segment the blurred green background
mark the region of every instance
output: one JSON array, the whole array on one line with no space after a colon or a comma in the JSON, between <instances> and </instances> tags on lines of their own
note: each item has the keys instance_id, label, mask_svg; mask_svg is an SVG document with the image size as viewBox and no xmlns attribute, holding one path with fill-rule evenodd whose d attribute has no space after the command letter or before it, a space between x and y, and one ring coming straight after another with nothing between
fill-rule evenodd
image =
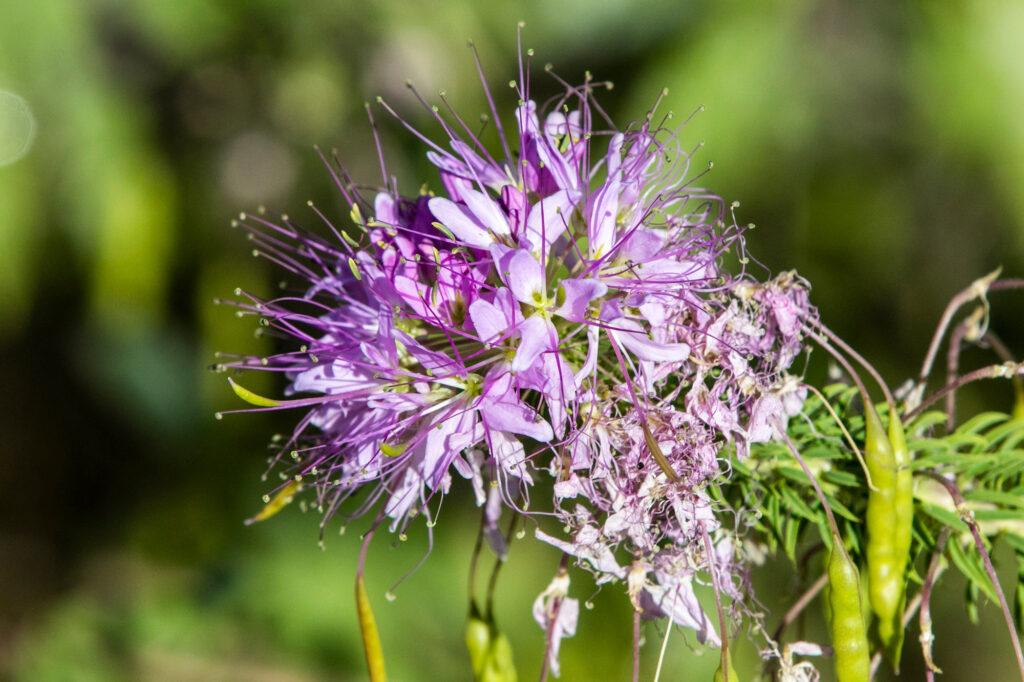
<instances>
[{"instance_id":1,"label":"blurred green background","mask_svg":"<svg viewBox=\"0 0 1024 682\"><path fill-rule=\"evenodd\" d=\"M378 176L362 103L382 94L412 120L430 126L403 86L409 77L427 94L443 88L467 118L485 109L465 40L474 38L506 112L513 104L505 84L513 75L515 21L526 20L526 46L572 81L588 69L617 86L601 100L622 125L641 116L663 86L670 89L667 106L681 116L706 105L683 135L716 164L705 184L741 204L740 219L758 224L750 239L753 253L774 271L796 267L811 280L823 317L898 382L915 370L941 308L952 293L999 265L1018 277L1024 273L1024 5L1015 0L758 2L579 0L480 3L318 0L292 5L275 0L4 0L0 5L0 575L0 677L18 680L364 680L351 594L358 528L317 548L316 517L293 507L267 524L245 529L240 521L259 508L267 437L289 421L254 415L215 421L212 412L235 404L223 378L206 371L216 350L266 352L251 323L211 304L237 287L267 292L279 278L227 224L232 215L260 204L308 221L307 198L345 215L311 146L337 147L357 179L372 183ZM387 602L383 591L419 559L426 545L422 528L400 546L375 543L368 576L393 680L467 680L463 640L466 564L477 512L451 498L430 561ZM980 627L966 623L959 581L951 576L938 589L937 659L949 679L1003 679L1012 658L995 608L984 608ZM610 588L582 616L580 633L563 644L563 677L571 680L628 678L629 610L619 588ZM559 558L553 550L517 541L498 593L498 618L513 641L523 680L538 671L543 636L529 616L529 602L549 581ZM431 180L421 147L388 120L383 124L388 161L408 192ZM663 679L709 679L716 660L676 632ZM768 608L781 609L799 587L791 571L781 564L762 574L757 586ZM994 326L1014 349L1024 347L1019 301L995 300ZM1009 405L1009 388L994 384L964 397ZM652 626L644 652L645 678L653 669L661 633ZM915 631L908 636L906 677L921 677ZM754 671L754 649L741 641L737 660L744 674ZM533 91L543 97L557 90L537 68ZM590 583L579 577L573 591L585 599ZM821 636L816 614L804 634Z\"/></svg>"}]
</instances>

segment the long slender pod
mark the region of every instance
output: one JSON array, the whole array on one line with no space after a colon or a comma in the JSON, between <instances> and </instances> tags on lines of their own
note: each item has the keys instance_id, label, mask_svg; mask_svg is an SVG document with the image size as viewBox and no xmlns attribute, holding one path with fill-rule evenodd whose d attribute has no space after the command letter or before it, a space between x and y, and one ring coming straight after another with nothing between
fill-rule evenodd
<instances>
[{"instance_id":1,"label":"long slender pod","mask_svg":"<svg viewBox=\"0 0 1024 682\"><path fill-rule=\"evenodd\" d=\"M888 651L894 669L898 671L905 629L898 622L906 601L906 574L910 558L914 512L912 461L912 454L909 450L902 422L894 410L890 410L888 430L888 438L892 453L895 470L893 485L892 510L889 539L892 545L889 566L884 566L883 587L887 592L897 588L896 609L891 618L885 620L879 612L878 634L881 641ZM886 609L891 608L891 602L884 601ZM891 595L886 593L884 599L892 599ZM869 536L869 558L871 540Z\"/></svg>"},{"instance_id":2,"label":"long slender pod","mask_svg":"<svg viewBox=\"0 0 1024 682\"><path fill-rule=\"evenodd\" d=\"M868 492L866 523L868 540L866 550L869 601L878 621L879 639L887 646L895 637L901 613L905 560L901 560L895 534L897 519L897 466L894 451L874 405L865 402L865 458L877 489Z\"/></svg>"},{"instance_id":3,"label":"long slender pod","mask_svg":"<svg viewBox=\"0 0 1024 682\"><path fill-rule=\"evenodd\" d=\"M869 679L870 661L867 633L861 599L859 571L837 537L834 537L832 550L828 561L830 624L835 660L835 669L838 682L865 682Z\"/></svg>"},{"instance_id":4,"label":"long slender pod","mask_svg":"<svg viewBox=\"0 0 1024 682\"><path fill-rule=\"evenodd\" d=\"M870 656L864 610L862 605L860 575L857 567L843 545L834 516L822 489L793 442L785 433L783 424L779 423L783 439L808 478L825 512L832 537L832 546L828 557L827 570L829 585L829 621L835 660L836 679L840 682L867 682L870 677Z\"/></svg>"}]
</instances>

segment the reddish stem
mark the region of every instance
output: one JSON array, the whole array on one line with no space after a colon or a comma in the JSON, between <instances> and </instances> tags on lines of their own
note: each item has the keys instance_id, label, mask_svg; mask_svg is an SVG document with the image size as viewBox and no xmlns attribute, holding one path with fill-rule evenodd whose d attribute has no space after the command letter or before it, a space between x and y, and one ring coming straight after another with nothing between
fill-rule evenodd
<instances>
[{"instance_id":1,"label":"reddish stem","mask_svg":"<svg viewBox=\"0 0 1024 682\"><path fill-rule=\"evenodd\" d=\"M904 415L904 420L908 422L920 414L938 400L947 394L975 381L988 379L1003 378L1012 378L1024 374L1024 366L1018 363L1005 363L996 365L991 365L958 377L956 381L939 389L923 400L915 409Z\"/></svg>"},{"instance_id":2,"label":"reddish stem","mask_svg":"<svg viewBox=\"0 0 1024 682\"><path fill-rule=\"evenodd\" d=\"M926 383L938 351L942 339L957 310L962 306L978 297L982 297L988 292L1024 288L1024 279L992 280L999 275L999 269L988 275L975 281L968 287L954 296L947 305L934 334L925 357L919 377L919 383L922 387Z\"/></svg>"},{"instance_id":3,"label":"reddish stem","mask_svg":"<svg viewBox=\"0 0 1024 682\"><path fill-rule=\"evenodd\" d=\"M942 555L951 532L948 527L944 527L939 536L920 592L921 604L919 615L920 639L926 670L926 682L934 682L934 676L936 672L941 672L935 664L932 657L932 644L934 639L930 609L930 601L932 590L937 579L941 564Z\"/></svg>"},{"instance_id":4,"label":"reddish stem","mask_svg":"<svg viewBox=\"0 0 1024 682\"><path fill-rule=\"evenodd\" d=\"M773 638L776 643L780 640L786 628L796 620L804 610L823 589L828 582L828 577L827 573L823 573L793 604L785 614L776 630L773 634Z\"/></svg>"},{"instance_id":5,"label":"reddish stem","mask_svg":"<svg viewBox=\"0 0 1024 682\"><path fill-rule=\"evenodd\" d=\"M924 472L929 476L944 486L953 501L961 519L969 528L978 552L982 559L987 573L999 602L1007 628L1010 634L1021 680L1024 682L1024 655L1011 611L988 552L985 546L983 537L971 511L967 508L966 503L956 483L934 472Z\"/></svg>"},{"instance_id":6,"label":"reddish stem","mask_svg":"<svg viewBox=\"0 0 1024 682\"><path fill-rule=\"evenodd\" d=\"M861 355L856 351L840 337L818 320L815 320L818 328L837 346L845 352L863 367L867 370L882 391L891 413L895 415L895 402L891 392L888 386L884 381L879 372Z\"/></svg>"},{"instance_id":7,"label":"reddish stem","mask_svg":"<svg viewBox=\"0 0 1024 682\"><path fill-rule=\"evenodd\" d=\"M563 600L559 597L555 597L552 602L552 606L550 616L545 633L545 646L541 670L539 677L539 682L546 682L550 671L550 667L551 649L553 645L554 631ZM568 565L569 555L564 553L559 562L558 574L568 570Z\"/></svg>"},{"instance_id":8,"label":"reddish stem","mask_svg":"<svg viewBox=\"0 0 1024 682\"><path fill-rule=\"evenodd\" d=\"M632 618L632 653L633 657L632 682L639 682L640 676L640 621L641 613L639 609L634 608Z\"/></svg>"},{"instance_id":9,"label":"reddish stem","mask_svg":"<svg viewBox=\"0 0 1024 682\"><path fill-rule=\"evenodd\" d=\"M723 679L729 680L729 672L728 632L721 597L721 586L715 561L714 548L709 534L704 524L700 522L699 526L708 562L708 569L711 577L715 600L717 615L719 622L721 645L721 667Z\"/></svg>"}]
</instances>

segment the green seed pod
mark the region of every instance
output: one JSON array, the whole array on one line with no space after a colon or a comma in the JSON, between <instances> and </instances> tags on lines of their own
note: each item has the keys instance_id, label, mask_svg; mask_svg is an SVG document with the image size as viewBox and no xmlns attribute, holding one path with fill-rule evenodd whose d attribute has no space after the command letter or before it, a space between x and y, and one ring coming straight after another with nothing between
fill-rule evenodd
<instances>
[{"instance_id":1,"label":"green seed pod","mask_svg":"<svg viewBox=\"0 0 1024 682\"><path fill-rule=\"evenodd\" d=\"M1014 376L1014 389L1015 397L1014 406L1011 415L1014 419L1024 419L1024 382L1021 381L1019 376Z\"/></svg>"},{"instance_id":2,"label":"green seed pod","mask_svg":"<svg viewBox=\"0 0 1024 682\"><path fill-rule=\"evenodd\" d=\"M838 538L834 537L827 568L829 583L829 605L830 627L834 652L836 679L840 682L866 682L869 678L870 663L867 633L861 599L859 572L849 556L842 547Z\"/></svg>"},{"instance_id":3,"label":"green seed pod","mask_svg":"<svg viewBox=\"0 0 1024 682\"><path fill-rule=\"evenodd\" d=\"M503 633L497 633L492 646L489 662L482 678L482 682L517 682L517 674L514 664L511 643Z\"/></svg>"},{"instance_id":4,"label":"green seed pod","mask_svg":"<svg viewBox=\"0 0 1024 682\"><path fill-rule=\"evenodd\" d=\"M739 682L739 677L732 662L731 655L727 657L728 671L728 677L724 673L720 664L713 677L713 682Z\"/></svg>"},{"instance_id":5,"label":"green seed pod","mask_svg":"<svg viewBox=\"0 0 1024 682\"><path fill-rule=\"evenodd\" d=\"M477 613L471 613L466 628L465 639L471 662L474 682L517 682L517 674L514 664L511 645L507 637L492 624L485 622Z\"/></svg>"},{"instance_id":6,"label":"green seed pod","mask_svg":"<svg viewBox=\"0 0 1024 682\"><path fill-rule=\"evenodd\" d=\"M867 537L866 553L870 604L879 621L879 635L884 644L890 644L898 629L904 585L905 552L901 555L896 538L897 512L897 462L889 439L874 406L865 404L865 422L866 430L864 454L875 489L869 491L866 517Z\"/></svg>"},{"instance_id":7,"label":"green seed pod","mask_svg":"<svg viewBox=\"0 0 1024 682\"><path fill-rule=\"evenodd\" d=\"M471 614L468 621L465 634L465 641L470 657L474 678L479 680L485 667L491 646L490 628L485 622L475 615Z\"/></svg>"},{"instance_id":8,"label":"green seed pod","mask_svg":"<svg viewBox=\"0 0 1024 682\"><path fill-rule=\"evenodd\" d=\"M371 682L386 682L386 677L383 654L376 622L365 586L363 575L358 573L356 583L356 597L357 613L362 637L369 675Z\"/></svg>"},{"instance_id":9,"label":"green seed pod","mask_svg":"<svg viewBox=\"0 0 1024 682\"><path fill-rule=\"evenodd\" d=\"M891 414L889 420L889 431L888 436L896 466L895 485L893 500L894 513L892 518L893 568L893 580L899 587L899 596L895 613L891 620L883 621L880 617L878 629L880 641L889 649L894 669L898 670L904 631L900 620L905 603L906 572L910 557L914 511L913 484L911 465L912 457L907 445L904 429L898 415Z\"/></svg>"}]
</instances>

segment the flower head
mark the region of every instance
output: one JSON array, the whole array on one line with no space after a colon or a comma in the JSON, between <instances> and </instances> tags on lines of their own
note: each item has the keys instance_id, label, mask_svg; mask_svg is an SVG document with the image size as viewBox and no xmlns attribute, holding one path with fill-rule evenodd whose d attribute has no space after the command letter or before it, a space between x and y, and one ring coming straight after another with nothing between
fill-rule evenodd
<instances>
[{"instance_id":1,"label":"flower head","mask_svg":"<svg viewBox=\"0 0 1024 682\"><path fill-rule=\"evenodd\" d=\"M487 538L504 552L496 521L502 506L526 513L530 490L539 476L553 479L554 497L548 504L531 501L528 509L554 512L564 529L560 538L539 530L536 536L574 557L601 582L627 582L634 605L649 617L665 616L714 643L718 635L693 594L699 572L716 565L732 590L739 570L728 528L705 489L723 474L726 448L743 457L750 443L773 438L773 423L795 412L803 398L785 373L803 347L802 319L812 314L804 282L791 273L763 283L729 261L746 262L743 234L726 202L696 185L689 152L652 110L639 126L617 131L594 101L595 82L567 87L545 112L531 99L521 72L512 135L497 126L502 154L497 157L459 120L439 119L449 139L435 143L416 131L438 173L438 191L403 197L393 186L368 194L358 190L341 167L329 164L340 194L351 207L352 226L338 229L317 209L329 238L259 215L242 217L258 251L302 282L301 290L269 300L245 299L240 305L295 346L270 358L243 358L224 366L282 373L288 381L289 400L257 402L263 409L297 408L304 414L279 450L289 463L288 479L312 483L326 520L342 510L351 517L373 511L399 532L416 516L427 516L458 478L471 480L479 504L487 506ZM534 606L539 621L560 639L575 632L576 602L549 588ZM707 556L703 534L715 535L715 556Z\"/></svg>"}]
</instances>

